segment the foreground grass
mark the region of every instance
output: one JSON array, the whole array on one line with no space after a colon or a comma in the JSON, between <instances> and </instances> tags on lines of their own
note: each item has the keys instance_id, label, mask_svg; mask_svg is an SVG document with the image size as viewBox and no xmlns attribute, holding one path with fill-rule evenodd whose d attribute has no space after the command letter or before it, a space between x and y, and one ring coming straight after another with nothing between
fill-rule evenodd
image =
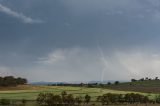
<instances>
[{"instance_id":1,"label":"foreground grass","mask_svg":"<svg viewBox=\"0 0 160 106\"><path fill-rule=\"evenodd\" d=\"M160 106L159 104L122 104L124 105L120 104L114 105L116 104L112 105L114 104L110 105L103 105L100 103L96 103L92 102L94 103L84 104L86 105L82 104L79 106ZM35 103L31 102L30 102L30 103L25 104L25 106L40 106Z\"/></svg>"},{"instance_id":2,"label":"foreground grass","mask_svg":"<svg viewBox=\"0 0 160 106\"><path fill-rule=\"evenodd\" d=\"M20 100L24 99L29 100L35 100L38 94L41 93L45 92L48 93L52 93L59 94L63 91L65 91L70 94L73 94L75 96L83 96L87 94L91 96L93 101L98 97L96 96L100 96L107 93L115 93L119 94L134 93L139 93L147 96L151 99L154 99L157 94L147 93L134 92L124 91L113 90L98 88L93 88L77 87L55 86L36 86L27 85L23 86L19 86L16 88L6 88L4 89L0 88L0 99L13 99Z\"/></svg>"}]
</instances>

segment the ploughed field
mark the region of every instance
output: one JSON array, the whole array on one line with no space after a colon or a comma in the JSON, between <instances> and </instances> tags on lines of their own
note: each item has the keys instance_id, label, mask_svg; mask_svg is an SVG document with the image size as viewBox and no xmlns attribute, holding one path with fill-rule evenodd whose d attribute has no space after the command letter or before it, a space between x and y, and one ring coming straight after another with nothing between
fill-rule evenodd
<instances>
[{"instance_id":1,"label":"ploughed field","mask_svg":"<svg viewBox=\"0 0 160 106\"><path fill-rule=\"evenodd\" d=\"M124 91L133 91L137 92L152 93L156 93L154 94L160 93L160 80L154 80L148 81L150 80L144 80L146 81L141 81L131 82L121 83L117 85L113 85L107 86L104 88L110 89Z\"/></svg>"},{"instance_id":2,"label":"ploughed field","mask_svg":"<svg viewBox=\"0 0 160 106\"><path fill-rule=\"evenodd\" d=\"M10 99L23 100L21 99L30 100L36 100L38 94L41 93L48 93L61 94L62 91L66 91L69 94L73 94L75 96L82 96L82 97L86 95L87 94L91 96L93 101L99 96L102 96L103 94L110 93L122 94L131 93L139 93L149 97L150 99L154 99L155 96L159 94L147 93L145 93L129 91L124 91L112 90L104 88L93 88L81 87L77 87L61 86L37 86L27 85L23 85L23 86L3 88L4 87L0 88L0 99Z\"/></svg>"}]
</instances>

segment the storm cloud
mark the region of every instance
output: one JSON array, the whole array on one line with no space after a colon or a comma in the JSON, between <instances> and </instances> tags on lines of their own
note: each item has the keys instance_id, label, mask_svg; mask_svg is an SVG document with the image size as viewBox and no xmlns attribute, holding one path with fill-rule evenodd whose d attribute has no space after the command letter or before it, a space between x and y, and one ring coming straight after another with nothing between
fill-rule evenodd
<instances>
[{"instance_id":1,"label":"storm cloud","mask_svg":"<svg viewBox=\"0 0 160 106\"><path fill-rule=\"evenodd\" d=\"M12 1L0 0L0 73L2 76L7 75L23 76L29 79L29 81L79 81L104 80L128 80L132 78L151 77L157 77L160 69L160 52L159 48L160 32L159 28L160 18L160 4L159 0L92 0L38 0L16 0Z\"/></svg>"}]
</instances>

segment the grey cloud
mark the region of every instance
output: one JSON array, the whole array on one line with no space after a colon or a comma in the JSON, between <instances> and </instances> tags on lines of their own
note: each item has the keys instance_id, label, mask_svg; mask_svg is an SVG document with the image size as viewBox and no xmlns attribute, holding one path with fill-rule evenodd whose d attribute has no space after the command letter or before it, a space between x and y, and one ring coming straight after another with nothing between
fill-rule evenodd
<instances>
[{"instance_id":1,"label":"grey cloud","mask_svg":"<svg viewBox=\"0 0 160 106\"><path fill-rule=\"evenodd\" d=\"M5 68L0 68L2 70L7 70L15 75L27 77L31 81L38 81L42 80L47 81L58 81L64 80L69 81L74 80L102 80L102 73L104 73L104 80L112 80L113 76L119 80L127 80L132 77L137 78L150 75L154 77L159 69L159 42L160 38L159 33L160 33L159 26L159 9L157 0L108 0L41 0L14 0L10 1L0 0L0 11L1 9L0 16L1 17L0 24L0 66ZM36 17L41 17L39 18L46 21L42 24L24 24L25 20L30 23L36 20ZM97 42L99 42L100 49L97 48ZM13 23L9 23L11 19ZM21 20L20 24L17 20ZM152 74L149 70L153 70ZM24 14L20 14L21 11Z\"/></svg>"},{"instance_id":2,"label":"grey cloud","mask_svg":"<svg viewBox=\"0 0 160 106\"><path fill-rule=\"evenodd\" d=\"M91 14L95 14L97 12L102 12L103 14L116 16L117 15L123 16L131 18L142 19L140 18L146 19L150 21L154 21L155 18L159 20L159 18L157 18L157 14L159 11L159 6L160 2L157 0L140 0L142 1L136 0L119 0L121 1L115 0L117 1L109 0L104 0L100 1L96 0L92 0L92 2L89 1L91 0L80 0L82 1L74 0L70 0L69 2L65 2L62 0L62 3L64 3L66 7L67 7L70 12L72 12L77 15L80 14L86 14L84 15Z\"/></svg>"}]
</instances>

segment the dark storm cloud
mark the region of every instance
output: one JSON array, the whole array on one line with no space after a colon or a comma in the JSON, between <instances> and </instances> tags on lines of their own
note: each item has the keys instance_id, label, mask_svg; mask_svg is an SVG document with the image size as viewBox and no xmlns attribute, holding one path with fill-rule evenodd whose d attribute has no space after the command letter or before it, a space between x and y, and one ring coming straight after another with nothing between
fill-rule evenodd
<instances>
[{"instance_id":1,"label":"dark storm cloud","mask_svg":"<svg viewBox=\"0 0 160 106\"><path fill-rule=\"evenodd\" d=\"M112 79L108 76L116 76L120 79L127 78L132 75L134 70L138 70L139 76L143 75L146 72L144 67L137 66L135 62L139 61L143 64L144 61L148 61L147 56L151 58L151 63L144 63L145 65L152 64L151 69L156 70L155 73L159 69L157 60L151 57L158 56L159 52L158 46L160 37L159 38L160 14L159 8L160 2L157 0L102 0L101 1L97 0L44 0L0 0L0 62L1 70L8 70L8 72L17 75L22 75L27 77L31 80L46 80L46 81L61 80L56 77L65 72L67 73L65 80L80 80L81 76L87 75L91 77L89 78L86 76L83 80L99 80L99 75L101 78L101 71L105 69L105 79ZM126 73L125 77L121 75L119 77L116 73L118 69L120 73ZM103 57L99 51L98 47L99 45L104 55ZM34 78L31 76L38 73L39 77ZM69 77L79 75L79 78ZM120 54L126 59L123 60ZM134 69L134 66L139 68Z\"/></svg>"}]
</instances>

